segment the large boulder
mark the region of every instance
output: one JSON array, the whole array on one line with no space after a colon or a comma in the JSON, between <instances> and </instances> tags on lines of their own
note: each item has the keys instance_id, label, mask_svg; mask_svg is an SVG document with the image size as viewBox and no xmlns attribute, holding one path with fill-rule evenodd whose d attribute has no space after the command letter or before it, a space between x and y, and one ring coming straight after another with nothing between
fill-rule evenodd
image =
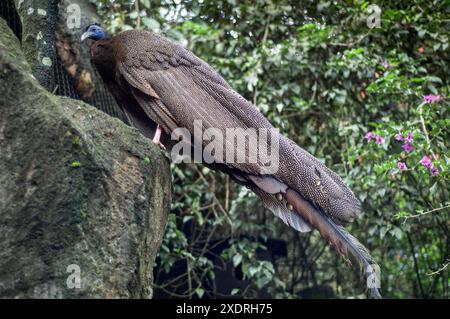
<instances>
[{"instance_id":1,"label":"large boulder","mask_svg":"<svg viewBox=\"0 0 450 319\"><path fill-rule=\"evenodd\" d=\"M171 198L171 180L169 159L160 149L134 129L90 106L79 101L55 96L43 89L32 75L17 40L4 21L0 18L0 298L147 298L152 296L152 273L154 261L162 240Z\"/></svg>"}]
</instances>

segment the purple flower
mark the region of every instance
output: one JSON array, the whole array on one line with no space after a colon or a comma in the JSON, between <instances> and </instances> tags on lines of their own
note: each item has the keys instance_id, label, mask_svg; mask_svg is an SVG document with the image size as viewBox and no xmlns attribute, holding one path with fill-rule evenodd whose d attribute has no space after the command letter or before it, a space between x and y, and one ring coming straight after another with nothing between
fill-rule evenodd
<instances>
[{"instance_id":1,"label":"purple flower","mask_svg":"<svg viewBox=\"0 0 450 319\"><path fill-rule=\"evenodd\" d=\"M407 170L407 166L406 165L404 162L398 161L397 164L397 166L401 172L402 171Z\"/></svg>"},{"instance_id":2,"label":"purple flower","mask_svg":"<svg viewBox=\"0 0 450 319\"><path fill-rule=\"evenodd\" d=\"M420 162L425 168L427 168L432 176L435 176L439 174L439 170L433 164L430 157L428 156L423 156L423 157Z\"/></svg>"},{"instance_id":3,"label":"purple flower","mask_svg":"<svg viewBox=\"0 0 450 319\"><path fill-rule=\"evenodd\" d=\"M430 168L434 167L431 161L430 157L426 156L423 156L423 157L420 161L421 164L428 169L432 169Z\"/></svg>"},{"instance_id":4,"label":"purple flower","mask_svg":"<svg viewBox=\"0 0 450 319\"><path fill-rule=\"evenodd\" d=\"M412 143L413 141L413 133L411 132L410 131L407 135L406 141L409 143Z\"/></svg>"},{"instance_id":5,"label":"purple flower","mask_svg":"<svg viewBox=\"0 0 450 319\"><path fill-rule=\"evenodd\" d=\"M414 148L411 143L406 142L402 147L403 149L406 153L410 153Z\"/></svg>"},{"instance_id":6,"label":"purple flower","mask_svg":"<svg viewBox=\"0 0 450 319\"><path fill-rule=\"evenodd\" d=\"M376 136L375 134L371 132L368 132L366 133L364 138L368 141L369 141L375 138Z\"/></svg>"},{"instance_id":7,"label":"purple flower","mask_svg":"<svg viewBox=\"0 0 450 319\"><path fill-rule=\"evenodd\" d=\"M367 132L364 137L367 141L375 140L375 143L379 144L383 144L385 140L384 138L378 135L371 132Z\"/></svg>"},{"instance_id":8,"label":"purple flower","mask_svg":"<svg viewBox=\"0 0 450 319\"><path fill-rule=\"evenodd\" d=\"M430 170L430 174L431 172L432 176L435 176L439 174L439 171L433 164Z\"/></svg>"},{"instance_id":9,"label":"purple flower","mask_svg":"<svg viewBox=\"0 0 450 319\"><path fill-rule=\"evenodd\" d=\"M395 139L398 141L400 141L404 140L404 137L399 133L395 135Z\"/></svg>"},{"instance_id":10,"label":"purple flower","mask_svg":"<svg viewBox=\"0 0 450 319\"><path fill-rule=\"evenodd\" d=\"M376 135L375 138L375 142L376 144L380 144L380 145L384 143L385 139L383 137Z\"/></svg>"},{"instance_id":11,"label":"purple flower","mask_svg":"<svg viewBox=\"0 0 450 319\"><path fill-rule=\"evenodd\" d=\"M393 66L389 64L387 60L385 60L380 64L386 69L391 69L392 67Z\"/></svg>"},{"instance_id":12,"label":"purple flower","mask_svg":"<svg viewBox=\"0 0 450 319\"><path fill-rule=\"evenodd\" d=\"M441 97L440 95L436 95L431 94L423 96L424 101L427 105L428 104L436 102L436 103L440 101Z\"/></svg>"}]
</instances>

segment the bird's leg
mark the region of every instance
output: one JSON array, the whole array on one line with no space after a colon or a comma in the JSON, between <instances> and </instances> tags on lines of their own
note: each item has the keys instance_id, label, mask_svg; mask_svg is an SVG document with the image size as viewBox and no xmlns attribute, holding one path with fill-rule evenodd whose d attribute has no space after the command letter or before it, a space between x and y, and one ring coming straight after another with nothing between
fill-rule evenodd
<instances>
[{"instance_id":1,"label":"bird's leg","mask_svg":"<svg viewBox=\"0 0 450 319\"><path fill-rule=\"evenodd\" d=\"M153 142L158 145L163 149L165 150L166 149L164 145L160 142L161 135L163 131L162 127L158 124L153 138Z\"/></svg>"}]
</instances>

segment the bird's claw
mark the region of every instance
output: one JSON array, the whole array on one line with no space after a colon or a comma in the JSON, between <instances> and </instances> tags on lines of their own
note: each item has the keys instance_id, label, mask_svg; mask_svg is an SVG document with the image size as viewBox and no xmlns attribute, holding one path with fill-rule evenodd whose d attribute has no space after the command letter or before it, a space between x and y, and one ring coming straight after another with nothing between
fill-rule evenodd
<instances>
[{"instance_id":1,"label":"bird's claw","mask_svg":"<svg viewBox=\"0 0 450 319\"><path fill-rule=\"evenodd\" d=\"M159 146L162 150L166 150L166 148L160 141L156 142L154 141L155 144Z\"/></svg>"},{"instance_id":2,"label":"bird's claw","mask_svg":"<svg viewBox=\"0 0 450 319\"><path fill-rule=\"evenodd\" d=\"M163 130L160 125L157 125L157 127L153 138L153 142L158 145L159 145L162 150L166 150L166 147L162 144L160 139L162 134Z\"/></svg>"}]
</instances>

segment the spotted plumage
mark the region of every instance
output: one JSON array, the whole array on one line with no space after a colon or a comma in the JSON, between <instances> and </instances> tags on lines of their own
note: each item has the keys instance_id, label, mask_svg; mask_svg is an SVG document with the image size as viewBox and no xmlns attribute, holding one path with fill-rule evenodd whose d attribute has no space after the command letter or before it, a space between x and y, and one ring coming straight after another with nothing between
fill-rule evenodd
<instances>
[{"instance_id":1,"label":"spotted plumage","mask_svg":"<svg viewBox=\"0 0 450 319\"><path fill-rule=\"evenodd\" d=\"M118 101L133 124L147 136L151 136L155 124L161 126L167 135L180 126L194 132L194 121L201 119L204 129L213 128L225 134L227 128L260 128L273 129L273 127L257 108L239 94L211 67L185 48L151 32L134 30L124 32L110 39L96 39L91 45L91 58ZM287 137L277 133L271 143L279 143L279 169L271 174L264 174L264 161L239 163L223 161L208 165L228 174L239 183L248 187L260 197L264 204L287 224L302 232L315 228L344 256L351 255L364 266L374 262L362 245L341 227L358 216L361 209L359 201L338 175L333 172L322 163ZM247 157L252 156L252 150L246 146L248 153ZM225 137L225 144L234 142Z\"/></svg>"}]
</instances>

